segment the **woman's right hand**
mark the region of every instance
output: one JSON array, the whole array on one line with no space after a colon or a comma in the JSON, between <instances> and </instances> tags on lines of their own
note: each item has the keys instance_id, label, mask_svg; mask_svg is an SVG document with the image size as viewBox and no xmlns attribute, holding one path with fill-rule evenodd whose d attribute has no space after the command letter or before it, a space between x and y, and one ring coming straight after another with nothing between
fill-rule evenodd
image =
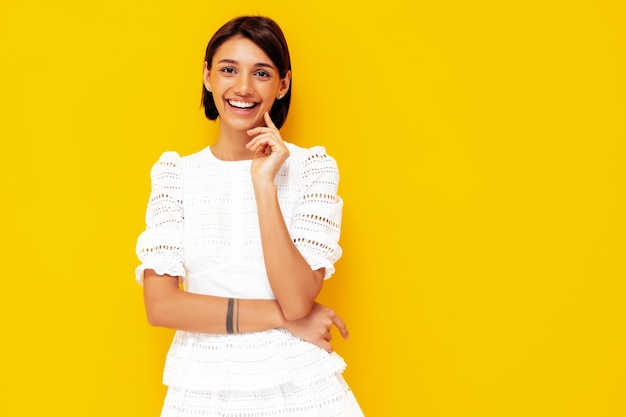
<instances>
[{"instance_id":1,"label":"woman's right hand","mask_svg":"<svg viewBox=\"0 0 626 417\"><path fill-rule=\"evenodd\" d=\"M318 346L330 353L333 349L330 343L331 339L331 329L333 325L338 329L344 339L347 339L349 335L345 322L330 308L315 302L309 314L302 318L295 320L287 320L284 327L296 336L308 342Z\"/></svg>"}]
</instances>

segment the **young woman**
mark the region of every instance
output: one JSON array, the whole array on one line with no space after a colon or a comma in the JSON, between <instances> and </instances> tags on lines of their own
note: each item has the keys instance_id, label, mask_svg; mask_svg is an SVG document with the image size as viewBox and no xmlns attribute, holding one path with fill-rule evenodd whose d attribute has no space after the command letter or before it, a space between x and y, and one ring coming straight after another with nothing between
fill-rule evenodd
<instances>
[{"instance_id":1,"label":"young woman","mask_svg":"<svg viewBox=\"0 0 626 417\"><path fill-rule=\"evenodd\" d=\"M347 338L347 327L334 311L316 302L323 281L334 273L334 264L341 255L339 241L342 201L337 194L338 172L335 160L320 146L307 149L283 141L279 131L287 116L291 94L291 63L284 35L274 20L259 16L242 16L229 21L216 32L207 45L204 65L202 102L207 118L219 121L219 135L210 146L194 154L180 157L176 152L165 152L151 169L152 189L146 216L146 229L137 240L137 254L141 263L135 273L143 288L148 321L153 325L177 329L166 360L163 380L168 389L161 416L245 417L262 416L363 416L358 404L341 374L345 367L343 359L332 351L330 330L333 325Z\"/></svg>"}]
</instances>

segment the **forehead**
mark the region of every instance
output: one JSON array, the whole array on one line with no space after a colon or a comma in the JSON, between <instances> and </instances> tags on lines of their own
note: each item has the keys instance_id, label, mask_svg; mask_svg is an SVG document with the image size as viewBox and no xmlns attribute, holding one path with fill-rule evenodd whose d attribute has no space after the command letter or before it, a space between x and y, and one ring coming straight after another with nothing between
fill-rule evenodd
<instances>
[{"instance_id":1,"label":"forehead","mask_svg":"<svg viewBox=\"0 0 626 417\"><path fill-rule=\"evenodd\" d=\"M234 61L241 64L263 64L275 67L272 61L264 51L255 43L251 40L240 35L238 35L230 38L217 48L213 58L213 64L217 63L223 60Z\"/></svg>"}]
</instances>

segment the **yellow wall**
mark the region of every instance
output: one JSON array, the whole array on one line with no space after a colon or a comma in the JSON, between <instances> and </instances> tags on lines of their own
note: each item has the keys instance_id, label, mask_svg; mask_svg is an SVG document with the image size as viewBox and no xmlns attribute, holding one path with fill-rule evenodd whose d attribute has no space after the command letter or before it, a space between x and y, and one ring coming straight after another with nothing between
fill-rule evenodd
<instances>
[{"instance_id":1,"label":"yellow wall","mask_svg":"<svg viewBox=\"0 0 626 417\"><path fill-rule=\"evenodd\" d=\"M149 327L144 318L140 287L133 282L135 239L142 229L149 188L149 168L164 149L190 153L207 145L216 126L204 120L198 105L203 51L210 34L229 17L247 12L271 15L282 24L293 50L295 100L282 136L301 145L324 144L339 163L342 176L340 190L345 200L344 255L322 298L338 309L350 326L352 339L334 345L350 364L345 374L368 416L485 417L626 416L626 286L624 282L626 103L626 8L623 1L499 1L425 0L281 2L277 0L227 2L191 1L1 1L0 6L0 152L3 288L0 292L1 341L0 416L157 416L164 391L159 378L171 331Z\"/></svg>"}]
</instances>

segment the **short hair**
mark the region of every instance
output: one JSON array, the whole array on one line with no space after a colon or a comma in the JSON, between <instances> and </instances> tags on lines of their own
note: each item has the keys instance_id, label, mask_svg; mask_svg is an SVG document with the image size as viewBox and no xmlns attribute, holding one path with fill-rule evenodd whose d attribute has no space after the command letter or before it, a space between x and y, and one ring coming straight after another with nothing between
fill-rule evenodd
<instances>
[{"instance_id":1,"label":"short hair","mask_svg":"<svg viewBox=\"0 0 626 417\"><path fill-rule=\"evenodd\" d=\"M265 52L277 68L281 79L285 77L291 69L290 55L285 37L279 25L272 19L262 16L240 16L229 21L216 31L208 43L205 54L205 60L210 69L216 50L226 41L238 35L251 40ZM278 129L284 124L288 113L292 89L291 86L280 100L276 100L270 110L270 117ZM216 120L219 115L212 95L203 84L201 104L208 120Z\"/></svg>"}]
</instances>

